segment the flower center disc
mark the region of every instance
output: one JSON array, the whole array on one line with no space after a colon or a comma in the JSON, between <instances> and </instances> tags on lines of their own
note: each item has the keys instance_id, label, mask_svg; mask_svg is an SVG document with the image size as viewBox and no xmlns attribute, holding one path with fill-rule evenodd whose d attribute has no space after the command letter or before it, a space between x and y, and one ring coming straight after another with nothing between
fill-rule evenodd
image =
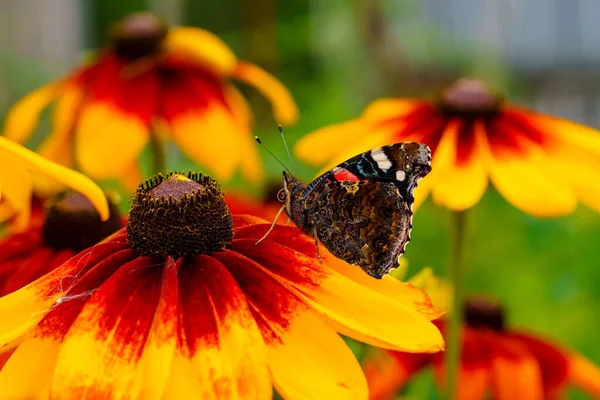
<instances>
[{"instance_id":1,"label":"flower center disc","mask_svg":"<svg viewBox=\"0 0 600 400\"><path fill-rule=\"evenodd\" d=\"M115 204L109 200L110 218L103 222L91 202L84 196L78 193L62 193L52 200L47 209L46 216L42 229L42 236L44 243L48 246L58 250L69 249L80 251L96 244L122 227L121 218Z\"/></svg>"},{"instance_id":2,"label":"flower center disc","mask_svg":"<svg viewBox=\"0 0 600 400\"><path fill-rule=\"evenodd\" d=\"M127 239L131 247L143 255L153 255L169 256L176 259L185 255L205 254L223 250L233 240L233 220L216 180L202 174L190 172L186 175L173 173L159 174L140 185L134 194L127 227Z\"/></svg>"},{"instance_id":3,"label":"flower center disc","mask_svg":"<svg viewBox=\"0 0 600 400\"><path fill-rule=\"evenodd\" d=\"M493 114L497 113L501 102L500 98L491 93L485 84L477 80L461 79L442 92L439 104L440 110L448 114L461 116L470 115L480 115Z\"/></svg>"},{"instance_id":4,"label":"flower center disc","mask_svg":"<svg viewBox=\"0 0 600 400\"><path fill-rule=\"evenodd\" d=\"M465 321L468 326L475 328L486 328L501 332L504 330L504 313L502 308L498 304L491 300L483 297L476 297L466 301L464 310L465 314Z\"/></svg>"},{"instance_id":5,"label":"flower center disc","mask_svg":"<svg viewBox=\"0 0 600 400\"><path fill-rule=\"evenodd\" d=\"M137 59L154 55L159 51L162 40L166 37L168 29L167 25L154 15L147 12L140 12L128 16L123 20L112 28L110 35L113 49L118 56L125 60L132 61Z\"/></svg>"}]
</instances>

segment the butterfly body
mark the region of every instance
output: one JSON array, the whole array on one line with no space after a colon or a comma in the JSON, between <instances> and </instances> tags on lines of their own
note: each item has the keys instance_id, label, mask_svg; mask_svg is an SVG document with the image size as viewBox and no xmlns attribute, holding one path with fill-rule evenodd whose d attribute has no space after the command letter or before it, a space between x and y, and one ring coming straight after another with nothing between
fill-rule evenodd
<instances>
[{"instance_id":1,"label":"butterfly body","mask_svg":"<svg viewBox=\"0 0 600 400\"><path fill-rule=\"evenodd\" d=\"M379 279L399 265L399 259L410 239L410 231L412 227L412 214L411 207L414 200L413 192L419 180L431 170L431 155L428 147L419 143L405 142L382 147L357 155L323 174L307 186L285 172L283 193L286 213L303 232L316 237L333 255L349 263L358 265L368 274Z\"/></svg>"}]
</instances>

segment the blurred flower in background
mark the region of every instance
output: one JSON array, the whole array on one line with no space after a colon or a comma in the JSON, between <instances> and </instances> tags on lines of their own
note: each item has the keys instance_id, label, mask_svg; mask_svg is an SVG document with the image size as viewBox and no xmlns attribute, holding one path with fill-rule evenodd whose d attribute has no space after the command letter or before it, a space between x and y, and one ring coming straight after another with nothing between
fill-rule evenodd
<instances>
[{"instance_id":1,"label":"blurred flower in background","mask_svg":"<svg viewBox=\"0 0 600 400\"><path fill-rule=\"evenodd\" d=\"M501 194L513 205L526 213L540 217L553 217L571 213L575 208L578 200L600 212L600 134L597 130L565 120L537 113L505 102L479 81L462 79L442 92L435 101L400 99L384 99L375 101L355 120L322 128L300 139L295 149L299 158L313 165L331 167L354 155L382 145L403 141L417 141L427 144L433 152L432 173L421 182L415 193L416 202L421 203L430 192L435 202L456 211L470 208L480 200L490 180Z\"/></svg>"},{"instance_id":2,"label":"blurred flower in background","mask_svg":"<svg viewBox=\"0 0 600 400\"><path fill-rule=\"evenodd\" d=\"M238 60L231 50L216 36L199 28L185 27L168 28L161 20L149 13L137 13L127 17L111 31L110 44L86 65L69 76L36 90L17 103L6 118L4 135L22 144L30 137L44 109L52 103L52 132L38 150L45 157L71 167L76 164L83 172L96 179L118 178L130 183L139 181L138 157L150 140L159 141L166 134L194 161L209 168L219 178L230 179L239 166L246 179L256 180L261 177L262 167L251 134L252 114L245 99L229 80L235 78L256 88L271 101L275 117L279 123L288 124L297 120L298 112L291 95L282 83L257 66Z\"/></svg>"},{"instance_id":3,"label":"blurred flower in background","mask_svg":"<svg viewBox=\"0 0 600 400\"><path fill-rule=\"evenodd\" d=\"M330 264L327 254L323 263L318 260L314 242L295 228L278 225L260 245L255 245L271 225L259 217L231 215L215 180L200 173L168 174L144 182L134 194L127 226L99 244L85 250L36 281L0 299L0 350L5 353L15 350L0 371L0 398L26 398L47 397L48 393L77 397L186 398L272 398L272 385L286 398L319 398L352 399L368 397L367 384L357 359L337 332L380 347L411 352L437 352L444 348L441 334L430 320L440 313L422 303L427 296L415 288L398 282L392 295L382 294L385 285L361 272L359 280L370 280L367 287Z\"/></svg>"},{"instance_id":4,"label":"blurred flower in background","mask_svg":"<svg viewBox=\"0 0 600 400\"><path fill-rule=\"evenodd\" d=\"M108 203L101 189L89 179L81 174L49 161L30 151L0 136L0 222L8 220L14 231L24 230L28 225L31 213L33 175L43 175L85 195L97 210L102 220L108 219L109 215Z\"/></svg>"},{"instance_id":5,"label":"blurred flower in background","mask_svg":"<svg viewBox=\"0 0 600 400\"><path fill-rule=\"evenodd\" d=\"M600 396L600 369L584 357L560 346L531 334L506 328L503 311L494 301L478 296L467 301L465 305L465 326L463 333L457 400L474 400L487 398L491 392L493 398L499 400L526 399L530 400L555 399L563 398L566 387L572 384L595 398ZM368 381L371 399L383 400L396 398L396 394L414 375L427 366L433 366L438 386L444 387L444 353L430 354L411 354L393 351L373 353L365 362L364 369ZM442 321L435 321L443 333L446 324Z\"/></svg>"},{"instance_id":6,"label":"blurred flower in background","mask_svg":"<svg viewBox=\"0 0 600 400\"><path fill-rule=\"evenodd\" d=\"M79 193L65 192L53 197L47 201L44 209L37 198L32 206L32 213L34 217L25 231L9 235L0 241L0 297L8 294L39 278L57 267L79 252L94 245L122 227L123 223L116 207L109 198L110 218L105 221L101 220L98 213L89 200Z\"/></svg>"}]
</instances>

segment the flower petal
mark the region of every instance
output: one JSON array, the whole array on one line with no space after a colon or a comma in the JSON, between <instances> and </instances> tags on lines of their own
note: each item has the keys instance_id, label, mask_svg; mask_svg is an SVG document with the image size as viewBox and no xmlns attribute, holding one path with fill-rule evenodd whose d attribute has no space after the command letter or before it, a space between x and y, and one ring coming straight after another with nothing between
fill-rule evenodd
<instances>
[{"instance_id":1,"label":"flower petal","mask_svg":"<svg viewBox=\"0 0 600 400\"><path fill-rule=\"evenodd\" d=\"M492 376L490 357L491 348L496 345L494 339L498 340L496 336L492 336L488 337L485 333L465 327L462 333L462 345L460 363L458 374L458 383L456 386L456 398L459 400L480 400L484 399L489 389ZM442 390L446 390L445 361L445 353L436 353L432 358L436 382ZM436 321L437 325L443 333L446 326L445 321Z\"/></svg>"},{"instance_id":2,"label":"flower petal","mask_svg":"<svg viewBox=\"0 0 600 400\"><path fill-rule=\"evenodd\" d=\"M243 134L233 120L231 115L221 107L215 105L204 110L200 113L183 115L171 121L171 128L173 132L173 136L179 148L195 162L206 166L219 178L225 180L231 179L243 156L238 145Z\"/></svg>"},{"instance_id":3,"label":"flower petal","mask_svg":"<svg viewBox=\"0 0 600 400\"><path fill-rule=\"evenodd\" d=\"M488 161L491 169L491 180L498 191L514 206L531 215L539 217L555 217L572 212L576 206L576 199L574 191L571 187L563 184L566 178L564 170L546 155L542 151L539 146L532 143L523 141L519 153L512 153L498 148L491 142Z\"/></svg>"},{"instance_id":4,"label":"flower petal","mask_svg":"<svg viewBox=\"0 0 600 400\"><path fill-rule=\"evenodd\" d=\"M56 393L67 393L70 398L122 398L126 397L137 398L145 384L139 371L139 362L149 335L160 298L164 273L159 260L152 257L140 257L122 266L93 293L71 326L61 346L52 382L52 391Z\"/></svg>"},{"instance_id":5,"label":"flower petal","mask_svg":"<svg viewBox=\"0 0 600 400\"><path fill-rule=\"evenodd\" d=\"M96 67L94 79L90 85L87 93L89 101L82 110L77 128L75 148L77 160L83 171L99 179L105 179L119 177L125 168L133 164L149 140L149 126L158 106L158 80L152 70L133 74L127 73L122 62L112 56L105 55Z\"/></svg>"},{"instance_id":6,"label":"flower petal","mask_svg":"<svg viewBox=\"0 0 600 400\"><path fill-rule=\"evenodd\" d=\"M37 399L50 398L50 382L60 347L60 343L50 338L42 337L36 329L32 336L20 344L4 366L0 370L0 398L5 399Z\"/></svg>"},{"instance_id":7,"label":"flower petal","mask_svg":"<svg viewBox=\"0 0 600 400\"><path fill-rule=\"evenodd\" d=\"M373 278L364 273L359 267L351 265L333 256L325 248L320 248L321 255L326 264L339 273L366 287L392 299L411 305L419 312L431 319L439 318L445 312L433 308L431 301L427 294L413 285L399 281L391 276L386 276L381 280ZM296 228L281 226L269 233L268 239L276 243L294 243L293 249L313 258L317 258L317 252L313 241ZM235 239L241 239L245 238L257 240L264 236L271 224L257 221L253 225L237 228L235 232Z\"/></svg>"},{"instance_id":8,"label":"flower petal","mask_svg":"<svg viewBox=\"0 0 600 400\"><path fill-rule=\"evenodd\" d=\"M432 162L432 173L435 177L435 183L432 189L433 198L436 203L455 211L462 211L475 205L481 198L487 187L488 179L485 163L487 159L484 152L487 147L485 129L480 121L471 122L463 122L456 124L449 124L439 144Z\"/></svg>"},{"instance_id":9,"label":"flower petal","mask_svg":"<svg viewBox=\"0 0 600 400\"><path fill-rule=\"evenodd\" d=\"M0 337L0 351L5 348L9 348L14 343L21 340L23 336L35 326L58 300L65 295L68 289L77 279L102 260L106 262L123 257L131 257L132 251L121 251L128 246L123 235L118 233L103 242L79 254L44 276L21 289L6 296L0 298ZM119 242L120 237L123 241Z\"/></svg>"},{"instance_id":10,"label":"flower petal","mask_svg":"<svg viewBox=\"0 0 600 400\"><path fill-rule=\"evenodd\" d=\"M11 109L5 118L3 134L6 138L21 144L25 143L30 137L38 123L43 111L54 98L58 95L63 86L63 82L55 82L42 87L30 93L18 101Z\"/></svg>"},{"instance_id":11,"label":"flower petal","mask_svg":"<svg viewBox=\"0 0 600 400\"><path fill-rule=\"evenodd\" d=\"M393 143L393 131L389 129L376 129L374 125L366 122L360 119L356 119L344 123L336 124L323 128L317 130L305 136L298 140L294 148L295 154L303 161L311 165L323 166L326 171L351 157L363 152L382 145Z\"/></svg>"},{"instance_id":12,"label":"flower petal","mask_svg":"<svg viewBox=\"0 0 600 400\"><path fill-rule=\"evenodd\" d=\"M195 162L208 167L221 179L230 179L245 156L253 160L258 160L258 149L250 143L251 138L248 126L244 126L245 120L236 119L237 114L231 111L226 103L225 94L223 85L213 77L209 75L179 75L171 77L165 89L162 113L176 142L183 152ZM263 174L259 163L249 171L249 177L256 178ZM245 153L255 153L249 156Z\"/></svg>"},{"instance_id":13,"label":"flower petal","mask_svg":"<svg viewBox=\"0 0 600 400\"><path fill-rule=\"evenodd\" d=\"M172 364L175 354L177 335L177 322L176 318L179 298L178 281L177 273L182 263L182 258L177 263L167 262L163 276L161 295L157 308L155 317L140 361L138 374L143 374L144 378L140 396L141 399L156 400L161 399L167 390L167 384L171 375L171 370L164 367Z\"/></svg>"},{"instance_id":14,"label":"flower petal","mask_svg":"<svg viewBox=\"0 0 600 400\"><path fill-rule=\"evenodd\" d=\"M204 66L209 68L218 74L226 76L231 74L236 66L237 60L235 55L219 37L205 30L193 27L177 27L170 30L162 43L163 47L167 54L176 57L185 57Z\"/></svg>"},{"instance_id":15,"label":"flower petal","mask_svg":"<svg viewBox=\"0 0 600 400\"><path fill-rule=\"evenodd\" d=\"M431 108L428 102L421 100L417 100L397 98L382 98L374 101L367 106L361 115L362 118L376 122L380 122L392 119L400 119L423 107Z\"/></svg>"},{"instance_id":16,"label":"flower petal","mask_svg":"<svg viewBox=\"0 0 600 400\"><path fill-rule=\"evenodd\" d=\"M0 373L0 382L11 382L6 390L10 393L24 393L23 397L15 395L13 398L49 398L48 392L55 369L55 365L64 337L96 288L121 266L137 256L136 252L129 250L125 250L114 253L103 259L104 252L100 251L95 255L88 253L82 257L75 257L71 260L71 264L76 266L86 264L79 269L72 271L73 275L63 275L63 280L54 288L59 292L52 297L53 306L31 332L30 331ZM36 363L32 367L31 360L36 357L43 357L43 362ZM83 276L74 282L79 272ZM42 310L39 315L44 315ZM65 392L60 395L66 396Z\"/></svg>"},{"instance_id":17,"label":"flower petal","mask_svg":"<svg viewBox=\"0 0 600 400\"><path fill-rule=\"evenodd\" d=\"M512 400L519 398L534 400L544 398L541 374L537 361L531 354L526 347L517 342L508 338L502 338L492 349L492 354L491 358L492 366L492 388L495 398L499 400Z\"/></svg>"},{"instance_id":18,"label":"flower petal","mask_svg":"<svg viewBox=\"0 0 600 400\"><path fill-rule=\"evenodd\" d=\"M73 142L74 144L75 123L83 102L83 90L74 84L65 85L63 93L58 97L53 109L52 120L52 131L48 137L44 140L37 150L40 155L49 160L72 169L74 165L74 159ZM34 183L35 192L42 197L48 197L64 189L65 185L43 176L34 176Z\"/></svg>"},{"instance_id":19,"label":"flower petal","mask_svg":"<svg viewBox=\"0 0 600 400\"><path fill-rule=\"evenodd\" d=\"M574 131L555 132L552 128L548 127L545 129L550 129L549 134L554 135L552 143L546 147L546 150L556 163L563 166L568 165L569 172L565 183L572 185L579 199L588 206L600 212L600 134L591 129L587 129L580 133L577 124L573 124ZM548 124L545 121L544 128ZM567 127L572 126L567 123Z\"/></svg>"},{"instance_id":20,"label":"flower petal","mask_svg":"<svg viewBox=\"0 0 600 400\"><path fill-rule=\"evenodd\" d=\"M233 76L246 83L253 86L261 92L271 103L273 107L273 111L276 121L282 124L291 124L297 121L299 114L298 109L289 90L277 79L258 66L247 62L239 62L237 64Z\"/></svg>"},{"instance_id":21,"label":"flower petal","mask_svg":"<svg viewBox=\"0 0 600 400\"><path fill-rule=\"evenodd\" d=\"M0 159L16 159L19 164L24 164L39 171L44 174L64 184L87 197L97 210L102 220L106 220L109 216L108 203L102 190L94 183L90 179L79 173L51 162L24 148L0 136ZM0 182L2 186L7 185ZM7 190L6 187L1 190Z\"/></svg>"},{"instance_id":22,"label":"flower petal","mask_svg":"<svg viewBox=\"0 0 600 400\"><path fill-rule=\"evenodd\" d=\"M234 251L226 251L212 254L226 266L243 290L251 310L267 345L267 359L276 388L287 398L310 399L330 398L335 399L344 399L367 398L366 382L356 358L340 337L315 314L308 310L308 306L295 294L267 272L262 266Z\"/></svg>"},{"instance_id":23,"label":"flower petal","mask_svg":"<svg viewBox=\"0 0 600 400\"><path fill-rule=\"evenodd\" d=\"M586 358L577 354L571 354L569 357L569 381L588 394L596 398L600 398L600 370L596 365Z\"/></svg>"},{"instance_id":24,"label":"flower petal","mask_svg":"<svg viewBox=\"0 0 600 400\"><path fill-rule=\"evenodd\" d=\"M267 348L267 357L276 388L286 399L368 399L368 393L367 382L358 362L350 349L335 331L312 312L306 312L293 320L287 333L281 337L281 344L275 344Z\"/></svg>"},{"instance_id":25,"label":"flower petal","mask_svg":"<svg viewBox=\"0 0 600 400\"><path fill-rule=\"evenodd\" d=\"M264 343L241 290L224 265L212 257L202 255L191 258L188 265L183 265L179 272L179 279L178 342L171 375L166 398L270 398L272 390L264 353Z\"/></svg>"},{"instance_id":26,"label":"flower petal","mask_svg":"<svg viewBox=\"0 0 600 400\"><path fill-rule=\"evenodd\" d=\"M274 276L295 292L312 308L327 317L340 333L379 347L395 349L411 352L435 352L443 349L443 339L435 326L411 307L366 288L342 275L315 259L293 249L273 242L269 238L257 246L254 239L234 239L230 248L241 253L262 265ZM390 319L390 314L397 317Z\"/></svg>"},{"instance_id":27,"label":"flower petal","mask_svg":"<svg viewBox=\"0 0 600 400\"><path fill-rule=\"evenodd\" d=\"M12 229L17 232L22 231L27 228L29 224L31 209L32 183L32 179L30 171L22 164L11 162L11 159L3 160L0 152L0 182L2 186L2 198L10 207L14 214L11 223Z\"/></svg>"},{"instance_id":28,"label":"flower petal","mask_svg":"<svg viewBox=\"0 0 600 400\"><path fill-rule=\"evenodd\" d=\"M544 391L546 397L553 397L550 395L559 395L563 391L569 372L569 364L567 356L557 346L527 334L518 332L506 332L504 335L523 344L537 361L541 374Z\"/></svg>"},{"instance_id":29,"label":"flower petal","mask_svg":"<svg viewBox=\"0 0 600 400\"><path fill-rule=\"evenodd\" d=\"M371 354L364 364L364 372L367 379L369 390L369 399L374 400L388 400L395 399L397 394L410 378L422 368L427 365L431 357L427 354L417 354L397 352L389 352L378 352L375 354Z\"/></svg>"}]
</instances>

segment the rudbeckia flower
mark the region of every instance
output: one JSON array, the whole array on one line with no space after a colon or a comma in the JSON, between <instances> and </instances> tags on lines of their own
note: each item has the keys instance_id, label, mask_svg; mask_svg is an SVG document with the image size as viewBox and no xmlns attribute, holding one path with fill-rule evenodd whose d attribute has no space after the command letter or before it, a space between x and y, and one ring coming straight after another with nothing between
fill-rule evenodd
<instances>
[{"instance_id":1,"label":"rudbeckia flower","mask_svg":"<svg viewBox=\"0 0 600 400\"><path fill-rule=\"evenodd\" d=\"M275 117L280 123L287 124L297 120L297 108L287 89L279 81L257 66L238 60L231 50L216 36L199 28L187 27L168 28L156 17L147 13L137 13L126 18L112 30L109 45L98 54L96 59L66 77L41 88L30 94L17 103L7 117L4 135L22 144L30 136L43 110L53 102L52 132L38 150L44 156L69 166L77 164L84 173L96 179L118 178L128 182L137 177L138 157L153 135L168 136L194 161L208 167L220 178L230 179L238 167L247 178L255 180L261 177L262 170L259 155L250 132L252 115L246 100L230 81L232 77L255 87L272 103Z\"/></svg>"},{"instance_id":2,"label":"rudbeckia flower","mask_svg":"<svg viewBox=\"0 0 600 400\"><path fill-rule=\"evenodd\" d=\"M412 352L438 352L444 345L438 329L429 321L439 313L426 305L427 295L400 285L391 298L349 277L317 259L314 243L296 228L278 225L261 244L256 244L270 226L270 222L248 215L231 215L215 180L200 173L160 175L140 185L134 195L126 228L70 259L47 275L0 299L0 349L16 348L0 372L0 398L34 398L41 397L161 399L206 398L270 399L273 384L285 398L367 398L367 385L361 367L337 332L381 347Z\"/></svg>"},{"instance_id":3,"label":"rudbeckia flower","mask_svg":"<svg viewBox=\"0 0 600 400\"><path fill-rule=\"evenodd\" d=\"M558 118L542 114L505 102L502 98L491 93L480 81L460 80L441 93L437 100L381 99L368 106L360 117L351 121L323 128L300 139L295 149L299 158L310 164L331 167L358 153L383 145L400 141L418 141L426 144L433 150L432 173L422 180L415 194L416 202L420 203L431 193L434 201L438 204L457 211L468 209L479 201L491 180L495 187L512 205L529 214L540 217L560 216L572 212L578 200L600 212L600 135L597 130Z\"/></svg>"},{"instance_id":4,"label":"rudbeckia flower","mask_svg":"<svg viewBox=\"0 0 600 400\"><path fill-rule=\"evenodd\" d=\"M10 293L37 279L56 268L81 251L99 242L122 227L123 225L116 206L110 202L110 218L103 222L92 204L81 194L64 192L47 201L44 209L38 199L32 207L32 218L28 228L24 231L9 235L0 241L0 297Z\"/></svg>"},{"instance_id":5,"label":"rudbeckia flower","mask_svg":"<svg viewBox=\"0 0 600 400\"><path fill-rule=\"evenodd\" d=\"M600 397L600 369L585 357L556 344L531 334L510 329L505 327L503 311L497 304L485 298L475 298L467 301L465 309L465 326L462 333L462 347L457 394L457 400L471 400L486 399L491 394L493 399L500 400L527 399L528 400L561 399L568 385L573 385L594 398ZM433 366L436 380L442 391L444 384L444 353L430 354L411 354L393 351L372 355L365 363L364 368L370 391L370 398L374 400L394 399L398 391L409 381L411 377L425 367ZM435 321L444 332L444 321Z\"/></svg>"},{"instance_id":6,"label":"rudbeckia flower","mask_svg":"<svg viewBox=\"0 0 600 400\"><path fill-rule=\"evenodd\" d=\"M101 189L89 179L81 174L49 161L9 140L0 137L0 223L9 219L13 229L17 231L25 229L28 225L31 213L31 204L33 179L35 175L42 175L52 180L56 181L81 193L87 197L98 211L102 220L106 220L109 216L108 203Z\"/></svg>"}]
</instances>

